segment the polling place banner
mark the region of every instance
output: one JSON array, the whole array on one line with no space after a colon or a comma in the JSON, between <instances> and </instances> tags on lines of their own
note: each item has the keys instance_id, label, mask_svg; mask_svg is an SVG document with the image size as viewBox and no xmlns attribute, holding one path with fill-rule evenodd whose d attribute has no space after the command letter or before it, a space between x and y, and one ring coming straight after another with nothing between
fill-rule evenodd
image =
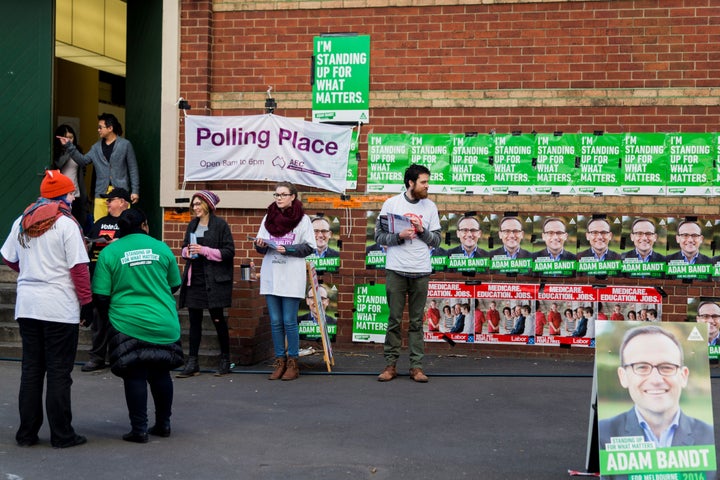
<instances>
[{"instance_id":1,"label":"polling place banner","mask_svg":"<svg viewBox=\"0 0 720 480\"><path fill-rule=\"evenodd\" d=\"M186 116L185 121L185 181L231 180L286 181L336 192L344 192L347 184L348 158L352 132L352 128L303 121L269 114L251 116Z\"/></svg>"}]
</instances>

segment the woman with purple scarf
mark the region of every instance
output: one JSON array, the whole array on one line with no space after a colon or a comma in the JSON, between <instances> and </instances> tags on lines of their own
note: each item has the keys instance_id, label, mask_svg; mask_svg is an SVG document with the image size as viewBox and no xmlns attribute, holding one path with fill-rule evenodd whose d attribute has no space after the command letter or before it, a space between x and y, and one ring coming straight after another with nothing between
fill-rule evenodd
<instances>
[{"instance_id":1,"label":"woman with purple scarf","mask_svg":"<svg viewBox=\"0 0 720 480\"><path fill-rule=\"evenodd\" d=\"M271 328L275 357L274 370L270 376L270 380L293 380L299 377L298 359L299 355L299 334L297 318L300 300L304 298L307 280L305 257L313 253L316 247L313 229L309 217L305 214L295 186L289 182L281 182L276 185L274 195L275 201L269 205L255 240L255 249L264 256L261 269L260 292L266 299L271 322Z\"/></svg>"}]
</instances>

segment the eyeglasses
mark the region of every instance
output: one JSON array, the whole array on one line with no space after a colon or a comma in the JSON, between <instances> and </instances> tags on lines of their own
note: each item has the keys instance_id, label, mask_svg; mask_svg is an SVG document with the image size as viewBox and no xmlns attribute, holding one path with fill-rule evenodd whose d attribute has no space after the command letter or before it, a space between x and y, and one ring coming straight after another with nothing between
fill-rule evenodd
<instances>
[{"instance_id":1,"label":"eyeglasses","mask_svg":"<svg viewBox=\"0 0 720 480\"><path fill-rule=\"evenodd\" d=\"M273 197L277 199L280 198L286 198L291 196L294 194L288 193L273 193Z\"/></svg>"},{"instance_id":2,"label":"eyeglasses","mask_svg":"<svg viewBox=\"0 0 720 480\"><path fill-rule=\"evenodd\" d=\"M542 233L544 234L542 235L555 236L563 236L567 234L567 232L561 231L547 231Z\"/></svg>"},{"instance_id":3,"label":"eyeglasses","mask_svg":"<svg viewBox=\"0 0 720 480\"><path fill-rule=\"evenodd\" d=\"M680 367L680 365L669 363L663 363L655 365L645 362L639 362L635 363L623 365L624 368L630 367L636 375L643 376L649 376L654 368L656 369L661 376L671 376L675 375Z\"/></svg>"},{"instance_id":4,"label":"eyeglasses","mask_svg":"<svg viewBox=\"0 0 720 480\"><path fill-rule=\"evenodd\" d=\"M611 232L609 231L588 231L587 234L591 236L607 236L611 234Z\"/></svg>"},{"instance_id":5,"label":"eyeglasses","mask_svg":"<svg viewBox=\"0 0 720 480\"><path fill-rule=\"evenodd\" d=\"M479 232L482 230L478 229L474 229L462 228L460 229L457 230L457 231L464 234L466 233L470 233L474 234Z\"/></svg>"},{"instance_id":6,"label":"eyeglasses","mask_svg":"<svg viewBox=\"0 0 720 480\"><path fill-rule=\"evenodd\" d=\"M699 238L703 236L700 234L695 234L683 233L681 234L677 234L677 236L683 238L683 239L687 239L690 238L694 240Z\"/></svg>"},{"instance_id":7,"label":"eyeglasses","mask_svg":"<svg viewBox=\"0 0 720 480\"><path fill-rule=\"evenodd\" d=\"M699 314L695 316L697 320L705 321L710 320L716 321L720 321L720 314Z\"/></svg>"},{"instance_id":8,"label":"eyeglasses","mask_svg":"<svg viewBox=\"0 0 720 480\"><path fill-rule=\"evenodd\" d=\"M639 237L647 237L649 238L654 236L657 234L654 232L631 232L632 235L635 235Z\"/></svg>"},{"instance_id":9,"label":"eyeglasses","mask_svg":"<svg viewBox=\"0 0 720 480\"><path fill-rule=\"evenodd\" d=\"M314 229L314 233L326 234L330 233L330 230L326 229Z\"/></svg>"},{"instance_id":10,"label":"eyeglasses","mask_svg":"<svg viewBox=\"0 0 720 480\"><path fill-rule=\"evenodd\" d=\"M523 231L522 230L512 229L504 229L499 231L501 232L499 233L507 234L518 235L523 233Z\"/></svg>"}]
</instances>

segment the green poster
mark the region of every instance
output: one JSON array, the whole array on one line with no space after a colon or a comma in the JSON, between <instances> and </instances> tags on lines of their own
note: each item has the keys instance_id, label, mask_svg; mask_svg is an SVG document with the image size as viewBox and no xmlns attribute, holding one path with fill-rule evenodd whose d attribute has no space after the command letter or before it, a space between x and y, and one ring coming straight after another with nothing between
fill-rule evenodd
<instances>
[{"instance_id":1,"label":"green poster","mask_svg":"<svg viewBox=\"0 0 720 480\"><path fill-rule=\"evenodd\" d=\"M352 341L363 342L384 343L385 335L387 328L389 310L388 309L385 288L385 284L361 284L355 286L354 293L354 306L352 332Z\"/></svg>"},{"instance_id":2,"label":"green poster","mask_svg":"<svg viewBox=\"0 0 720 480\"><path fill-rule=\"evenodd\" d=\"M713 193L716 195L720 195L720 133L713 133L711 137L714 147L714 159L713 164L715 167L714 172L715 176L714 181L714 186Z\"/></svg>"},{"instance_id":3,"label":"green poster","mask_svg":"<svg viewBox=\"0 0 720 480\"><path fill-rule=\"evenodd\" d=\"M410 163L422 165L428 168L431 171L429 193L440 193L444 187L451 185L447 174L450 167L450 155L452 147L452 140L450 135L440 134L409 134L410 148Z\"/></svg>"},{"instance_id":4,"label":"green poster","mask_svg":"<svg viewBox=\"0 0 720 480\"><path fill-rule=\"evenodd\" d=\"M403 177L405 168L410 164L410 143L408 134L368 134L368 159L367 192L400 192L404 190Z\"/></svg>"},{"instance_id":5,"label":"green poster","mask_svg":"<svg viewBox=\"0 0 720 480\"><path fill-rule=\"evenodd\" d=\"M312 122L338 122L369 123L369 80L370 58L370 35L349 35L347 36L322 36L314 38L312 101Z\"/></svg>"},{"instance_id":6,"label":"green poster","mask_svg":"<svg viewBox=\"0 0 720 480\"><path fill-rule=\"evenodd\" d=\"M578 153L577 134L536 134L537 154L535 171L531 181L532 187L531 193L540 194L549 194L555 191L559 194L569 194L576 181L577 170L575 166Z\"/></svg>"},{"instance_id":7,"label":"green poster","mask_svg":"<svg viewBox=\"0 0 720 480\"><path fill-rule=\"evenodd\" d=\"M615 135L578 134L580 146L579 178L571 193L576 194L601 194L616 195L620 193L619 188L621 177L620 165L622 136Z\"/></svg>"},{"instance_id":8,"label":"green poster","mask_svg":"<svg viewBox=\"0 0 720 480\"><path fill-rule=\"evenodd\" d=\"M600 472L603 478L623 478L642 480L672 479L678 480L714 478L717 464L713 424L712 393L708 360L707 329L693 322L596 321L595 379L597 387L597 436Z\"/></svg>"},{"instance_id":9,"label":"green poster","mask_svg":"<svg viewBox=\"0 0 720 480\"><path fill-rule=\"evenodd\" d=\"M623 136L623 150L621 194L665 195L666 173L668 169L668 158L665 142L666 135L662 133L629 133Z\"/></svg>"},{"instance_id":10,"label":"green poster","mask_svg":"<svg viewBox=\"0 0 720 480\"><path fill-rule=\"evenodd\" d=\"M352 134L348 161L347 184L346 189L357 189L358 169L359 136L358 130L353 130Z\"/></svg>"},{"instance_id":11,"label":"green poster","mask_svg":"<svg viewBox=\"0 0 720 480\"><path fill-rule=\"evenodd\" d=\"M716 176L716 169L713 165L716 153L712 134L696 133L672 133L666 135L666 145L669 155L669 170L667 182L667 194L672 195L711 195L713 191L713 182Z\"/></svg>"},{"instance_id":12,"label":"green poster","mask_svg":"<svg viewBox=\"0 0 720 480\"><path fill-rule=\"evenodd\" d=\"M531 134L496 134L494 138L494 152L492 160L493 173L490 181L492 193L503 194L513 191L522 194L532 193L530 182L536 177L532 163L536 149L535 136Z\"/></svg>"},{"instance_id":13,"label":"green poster","mask_svg":"<svg viewBox=\"0 0 720 480\"><path fill-rule=\"evenodd\" d=\"M449 185L443 188L442 193L451 194L455 193L482 194L490 193L489 180L492 176L493 169L489 162L494 153L494 140L492 135L478 135L474 136L454 135L452 139L452 146L450 168L448 176Z\"/></svg>"}]
</instances>

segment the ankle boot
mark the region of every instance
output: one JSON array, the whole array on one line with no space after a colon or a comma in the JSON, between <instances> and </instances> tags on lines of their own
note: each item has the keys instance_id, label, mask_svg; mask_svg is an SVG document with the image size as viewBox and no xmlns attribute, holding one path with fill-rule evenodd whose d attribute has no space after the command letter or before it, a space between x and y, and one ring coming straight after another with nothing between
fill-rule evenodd
<instances>
[{"instance_id":1,"label":"ankle boot","mask_svg":"<svg viewBox=\"0 0 720 480\"><path fill-rule=\"evenodd\" d=\"M199 371L198 356L189 356L184 368L181 372L176 375L176 378L187 378L193 376L199 375Z\"/></svg>"},{"instance_id":2,"label":"ankle boot","mask_svg":"<svg viewBox=\"0 0 720 480\"><path fill-rule=\"evenodd\" d=\"M294 358L290 358L287 362L287 366L285 372L281 378L283 381L287 381L296 379L299 377L299 373L298 360Z\"/></svg>"},{"instance_id":3,"label":"ankle boot","mask_svg":"<svg viewBox=\"0 0 720 480\"><path fill-rule=\"evenodd\" d=\"M214 376L222 376L230 373L230 364L229 355L225 354L221 354L219 361L219 365L217 370L214 374Z\"/></svg>"},{"instance_id":4,"label":"ankle boot","mask_svg":"<svg viewBox=\"0 0 720 480\"><path fill-rule=\"evenodd\" d=\"M274 365L273 363L274 370L269 377L269 380L276 380L281 378L285 372L286 368L286 358L276 358Z\"/></svg>"}]
</instances>

